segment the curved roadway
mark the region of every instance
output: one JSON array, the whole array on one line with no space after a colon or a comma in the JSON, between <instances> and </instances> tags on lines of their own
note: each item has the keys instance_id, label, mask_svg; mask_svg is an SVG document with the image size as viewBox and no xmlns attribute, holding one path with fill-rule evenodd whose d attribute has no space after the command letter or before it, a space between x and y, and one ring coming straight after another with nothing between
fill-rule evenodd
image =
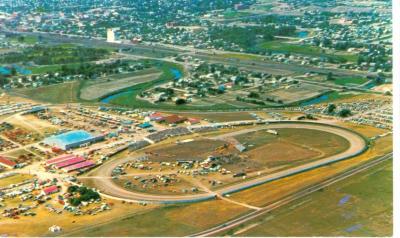
<instances>
[{"instance_id":1,"label":"curved roadway","mask_svg":"<svg viewBox=\"0 0 400 238\"><path fill-rule=\"evenodd\" d=\"M297 128L318 130L338 135L348 140L350 145L348 149L340 153L315 161L295 167L262 176L236 184L228 186L209 192L201 194L185 195L156 195L129 191L115 184L110 177L113 169L120 164L132 160L132 158L125 158L109 162L98 168L95 172L93 181L96 187L99 188L104 196L116 199L134 202L169 203L174 203L195 202L214 198L218 195L223 195L239 191L259 185L268 182L292 175L322 166L352 157L364 152L367 147L365 139L356 133L346 129L334 126L326 125L319 123L277 122L266 125L268 129L291 128Z\"/></svg>"}]
</instances>

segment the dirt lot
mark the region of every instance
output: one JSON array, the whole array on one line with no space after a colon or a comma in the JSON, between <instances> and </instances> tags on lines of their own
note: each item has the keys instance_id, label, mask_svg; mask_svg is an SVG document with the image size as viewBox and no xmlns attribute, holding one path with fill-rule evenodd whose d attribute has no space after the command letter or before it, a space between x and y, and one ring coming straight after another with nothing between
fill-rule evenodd
<instances>
[{"instance_id":1,"label":"dirt lot","mask_svg":"<svg viewBox=\"0 0 400 238\"><path fill-rule=\"evenodd\" d=\"M272 97L276 99L275 101L280 100L284 103L286 104L293 103L299 101L305 100L311 98L316 97L327 91L325 88L319 86L301 83L294 85L292 85L288 88L283 88L265 93L265 96L270 97Z\"/></svg>"},{"instance_id":2,"label":"dirt lot","mask_svg":"<svg viewBox=\"0 0 400 238\"><path fill-rule=\"evenodd\" d=\"M171 177L171 182L167 183L163 183L158 178L156 183L149 183L145 184L140 182L141 179L149 179L157 177L154 175L139 176L141 177L139 179L135 179L134 176L121 177L120 179L114 180L115 183L124 188L131 191L147 193L154 194L171 195L188 194L193 194L202 193L202 191L193 191L190 189L197 187L182 176Z\"/></svg>"},{"instance_id":3,"label":"dirt lot","mask_svg":"<svg viewBox=\"0 0 400 238\"><path fill-rule=\"evenodd\" d=\"M223 141L218 141L205 139L195 140L196 141L180 144L176 144L164 145L150 149L144 151L148 156L151 161L165 161L188 160L203 160L207 158L207 156L211 154L216 148L225 144Z\"/></svg>"}]
</instances>

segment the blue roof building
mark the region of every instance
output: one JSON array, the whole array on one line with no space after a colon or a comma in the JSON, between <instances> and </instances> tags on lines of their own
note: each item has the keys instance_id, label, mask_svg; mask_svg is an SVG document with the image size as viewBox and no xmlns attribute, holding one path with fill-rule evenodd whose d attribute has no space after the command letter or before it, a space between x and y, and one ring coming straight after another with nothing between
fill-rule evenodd
<instances>
[{"instance_id":1,"label":"blue roof building","mask_svg":"<svg viewBox=\"0 0 400 238\"><path fill-rule=\"evenodd\" d=\"M77 131L72 131L48 137L43 140L43 143L47 144L47 145L59 148L65 150L67 150L81 146L82 144L91 143L97 142L104 139L104 135L99 135L95 136L83 130L75 130Z\"/></svg>"}]
</instances>

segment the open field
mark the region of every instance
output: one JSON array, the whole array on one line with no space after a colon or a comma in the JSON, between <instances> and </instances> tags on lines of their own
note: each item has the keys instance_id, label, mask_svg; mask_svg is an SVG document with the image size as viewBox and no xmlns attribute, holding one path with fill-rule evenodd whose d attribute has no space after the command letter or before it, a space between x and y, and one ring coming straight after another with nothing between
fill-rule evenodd
<instances>
[{"instance_id":1,"label":"open field","mask_svg":"<svg viewBox=\"0 0 400 238\"><path fill-rule=\"evenodd\" d=\"M38 208L33 210L37 214L34 218L36 222L32 222L32 217L21 216L19 220L0 218L0 230L1 234L11 236L54 236L54 233L49 232L48 228L55 224L62 227L63 231L58 235L63 235L70 232L83 229L89 229L96 225L107 224L134 214L141 213L156 206L149 205L145 207L135 204L122 203L118 201L103 199L103 201L112 204L110 211L99 213L95 216L87 215L77 216L65 211L60 215L49 211L42 204ZM22 202L18 199L14 201L12 200L7 200L6 205L18 206ZM59 209L63 207L59 204L53 202L53 206ZM20 228L24 226L24 230Z\"/></svg>"},{"instance_id":2,"label":"open field","mask_svg":"<svg viewBox=\"0 0 400 238\"><path fill-rule=\"evenodd\" d=\"M340 85L354 84L359 85L363 84L369 81L369 79L357 77L342 77L334 79L334 83Z\"/></svg>"},{"instance_id":3,"label":"open field","mask_svg":"<svg viewBox=\"0 0 400 238\"><path fill-rule=\"evenodd\" d=\"M256 161L262 165L270 167L285 165L290 164L292 165L311 160L336 154L346 150L349 146L348 141L339 136L321 131L304 129L277 129L278 135L274 135L270 134L265 131L257 131L237 136L236 139L246 145L253 145L243 154L249 157L249 159Z\"/></svg>"},{"instance_id":4,"label":"open field","mask_svg":"<svg viewBox=\"0 0 400 238\"><path fill-rule=\"evenodd\" d=\"M245 153L247 155L253 160L261 164L265 165L269 167L273 167L282 165L286 165L289 163L293 163L308 160L314 159L320 155L317 151L313 151L312 149L305 148L297 145L284 142L276 141L267 144Z\"/></svg>"},{"instance_id":5,"label":"open field","mask_svg":"<svg viewBox=\"0 0 400 238\"><path fill-rule=\"evenodd\" d=\"M253 120L254 118L247 112L218 112L212 113L214 112L206 113L199 113L191 112L189 113L181 112L177 114L183 116L188 117L192 117L200 119L207 120L211 122L217 122L234 121L249 120Z\"/></svg>"},{"instance_id":6,"label":"open field","mask_svg":"<svg viewBox=\"0 0 400 238\"><path fill-rule=\"evenodd\" d=\"M81 86L81 81L74 81L65 83L58 84L36 88L22 89L18 89L11 93L35 100L43 102L58 103L64 103L79 102L78 94Z\"/></svg>"},{"instance_id":7,"label":"open field","mask_svg":"<svg viewBox=\"0 0 400 238\"><path fill-rule=\"evenodd\" d=\"M32 179L33 177L33 176L26 174L18 174L5 178L0 178L0 188L8 186L8 185L20 183L26 180Z\"/></svg>"},{"instance_id":8,"label":"open field","mask_svg":"<svg viewBox=\"0 0 400 238\"><path fill-rule=\"evenodd\" d=\"M92 227L68 234L70 236L157 236L183 236L192 234L194 232L199 231L224 222L248 211L247 208L221 200L215 200L198 203L185 205L164 206L145 213L131 216L123 219L117 219L114 221L103 225Z\"/></svg>"},{"instance_id":9,"label":"open field","mask_svg":"<svg viewBox=\"0 0 400 238\"><path fill-rule=\"evenodd\" d=\"M392 161L387 161L381 164L361 173L346 179L338 183L319 192L316 192L283 207L269 214L254 220L235 229L226 233L238 236L392 236L392 208L393 210L392 198L393 194L392 189L393 180L392 175L393 172ZM290 224L291 229L287 229L287 224Z\"/></svg>"},{"instance_id":10,"label":"open field","mask_svg":"<svg viewBox=\"0 0 400 238\"><path fill-rule=\"evenodd\" d=\"M125 77L120 76L116 79L96 80L96 82L92 82L85 84L82 88L80 92L80 98L87 100L93 100L97 99L114 92L137 84L149 82L155 80L162 74L156 70L152 69L150 70L146 70L146 72L141 72L137 74L130 74Z\"/></svg>"},{"instance_id":11,"label":"open field","mask_svg":"<svg viewBox=\"0 0 400 238\"><path fill-rule=\"evenodd\" d=\"M307 84L301 83L303 84L299 84L292 86L288 88L283 88L271 91L264 93L267 97L270 97L275 98L275 101L280 101L285 104L289 104L294 103L300 101L302 101L316 97L328 91L327 90L327 89L323 87L314 85Z\"/></svg>"}]
</instances>

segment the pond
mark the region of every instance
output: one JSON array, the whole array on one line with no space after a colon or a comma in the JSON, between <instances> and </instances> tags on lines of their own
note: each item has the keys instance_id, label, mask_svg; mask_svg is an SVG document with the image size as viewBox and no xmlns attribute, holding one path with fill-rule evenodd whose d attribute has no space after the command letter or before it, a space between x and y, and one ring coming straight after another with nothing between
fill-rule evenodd
<instances>
[{"instance_id":1,"label":"pond","mask_svg":"<svg viewBox=\"0 0 400 238\"><path fill-rule=\"evenodd\" d=\"M323 102L323 101L328 100L328 95L324 94L322 95L321 95L317 97L313 98L309 100L303 101L305 102L300 103L300 106L307 106Z\"/></svg>"},{"instance_id":2,"label":"pond","mask_svg":"<svg viewBox=\"0 0 400 238\"><path fill-rule=\"evenodd\" d=\"M308 36L309 32L305 31L302 31L298 32L298 37L300 38L304 38Z\"/></svg>"},{"instance_id":3,"label":"pond","mask_svg":"<svg viewBox=\"0 0 400 238\"><path fill-rule=\"evenodd\" d=\"M0 69L0 74L5 75L10 75L11 73L11 67L13 67L14 67L19 74L26 75L32 74L32 71L26 69L20 66L16 65L13 65L10 67L1 66Z\"/></svg>"}]
</instances>

